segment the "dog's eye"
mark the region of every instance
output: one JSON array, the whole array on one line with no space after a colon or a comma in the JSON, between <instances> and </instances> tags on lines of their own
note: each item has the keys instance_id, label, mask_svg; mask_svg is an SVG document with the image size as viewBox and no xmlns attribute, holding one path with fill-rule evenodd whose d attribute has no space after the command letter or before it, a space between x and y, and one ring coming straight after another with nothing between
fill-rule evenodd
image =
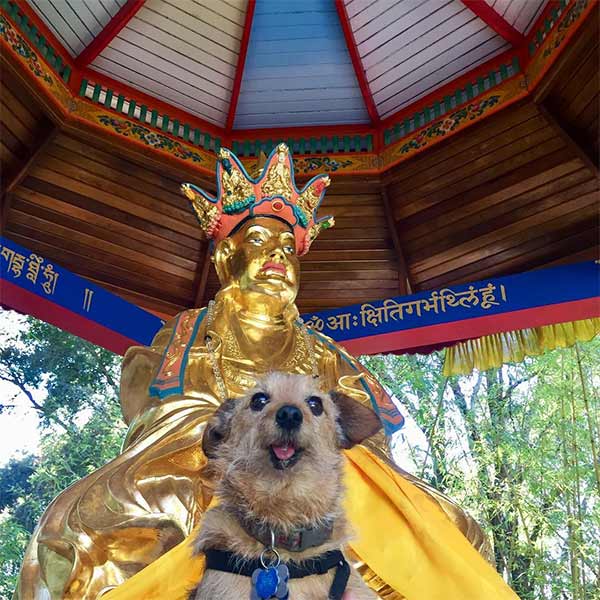
<instances>
[{"instance_id":1,"label":"dog's eye","mask_svg":"<svg viewBox=\"0 0 600 600\"><path fill-rule=\"evenodd\" d=\"M253 395L251 399L250 406L251 410L256 411L256 412L260 411L268 404L269 400L269 396L263 392L258 392Z\"/></svg>"},{"instance_id":2,"label":"dog's eye","mask_svg":"<svg viewBox=\"0 0 600 600\"><path fill-rule=\"evenodd\" d=\"M306 401L312 413L316 416L320 416L323 412L323 404L321 399L317 396L310 396Z\"/></svg>"}]
</instances>

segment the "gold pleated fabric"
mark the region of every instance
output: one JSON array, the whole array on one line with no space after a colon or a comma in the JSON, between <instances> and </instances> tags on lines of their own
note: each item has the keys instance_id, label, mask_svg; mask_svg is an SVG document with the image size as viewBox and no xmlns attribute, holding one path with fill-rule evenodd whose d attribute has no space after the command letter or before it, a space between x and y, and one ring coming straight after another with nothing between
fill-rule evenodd
<instances>
[{"instance_id":1,"label":"gold pleated fabric","mask_svg":"<svg viewBox=\"0 0 600 600\"><path fill-rule=\"evenodd\" d=\"M577 342L589 341L600 332L600 318L590 319L561 323L535 328L499 333L465 341L446 349L444 367L443 372L445 376L470 374L474 369L483 370L499 367L504 364L521 362L526 356L537 356L549 350L560 348L570 347Z\"/></svg>"},{"instance_id":2,"label":"gold pleated fabric","mask_svg":"<svg viewBox=\"0 0 600 600\"><path fill-rule=\"evenodd\" d=\"M353 554L365 565L361 570L369 584L385 598L393 600L519 600L492 567L474 548L431 497L400 475L362 445L347 451L345 482L347 488L346 511L357 535L351 546ZM107 595L105 600L184 600L199 580L203 570L203 557L193 557L191 547L193 535Z\"/></svg>"}]
</instances>

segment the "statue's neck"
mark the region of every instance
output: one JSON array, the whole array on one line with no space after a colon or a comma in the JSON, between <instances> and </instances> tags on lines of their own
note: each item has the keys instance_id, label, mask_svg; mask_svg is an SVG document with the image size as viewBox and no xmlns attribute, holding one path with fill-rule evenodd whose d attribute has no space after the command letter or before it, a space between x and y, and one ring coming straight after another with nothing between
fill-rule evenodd
<instances>
[{"instance_id":1,"label":"statue's neck","mask_svg":"<svg viewBox=\"0 0 600 600\"><path fill-rule=\"evenodd\" d=\"M240 303L229 297L224 297L219 299L221 305L216 312L222 316L218 320L217 329L227 329L233 333L240 347L245 355L263 359L267 361L275 355L288 352L293 344L294 330L294 315L298 314L293 310L283 310L277 314L266 314Z\"/></svg>"}]
</instances>

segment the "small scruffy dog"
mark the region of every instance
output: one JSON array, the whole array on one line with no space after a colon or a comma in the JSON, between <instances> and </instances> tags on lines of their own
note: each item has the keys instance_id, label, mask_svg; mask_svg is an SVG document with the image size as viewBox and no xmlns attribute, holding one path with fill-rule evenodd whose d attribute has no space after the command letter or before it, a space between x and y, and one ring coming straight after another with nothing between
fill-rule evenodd
<instances>
[{"instance_id":1,"label":"small scruffy dog","mask_svg":"<svg viewBox=\"0 0 600 600\"><path fill-rule=\"evenodd\" d=\"M217 490L219 505L205 514L195 545L195 553L206 555L206 570L198 586L190 593L189 600L257 600L271 598L298 600L317 600L349 598L356 600L370 600L378 598L364 583L358 573L348 565L340 551L350 537L350 529L341 506L343 493L343 458L340 450L359 443L379 430L380 422L375 413L351 398L336 392L322 393L312 377L275 373L268 376L247 396L238 400L228 400L218 409L205 430L202 445L209 462L209 471L218 479Z\"/></svg>"}]
</instances>

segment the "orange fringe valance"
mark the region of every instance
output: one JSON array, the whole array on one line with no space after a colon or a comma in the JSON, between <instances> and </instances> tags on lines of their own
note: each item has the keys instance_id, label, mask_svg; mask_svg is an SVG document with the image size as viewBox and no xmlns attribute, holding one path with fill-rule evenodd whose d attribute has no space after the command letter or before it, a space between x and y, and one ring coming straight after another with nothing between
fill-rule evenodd
<instances>
[{"instance_id":1,"label":"orange fringe valance","mask_svg":"<svg viewBox=\"0 0 600 600\"><path fill-rule=\"evenodd\" d=\"M443 372L445 376L470 374L474 369L483 370L499 367L505 363L521 362L526 356L537 356L549 350L560 348L570 347L577 342L589 341L600 332L600 317L582 320L555 324L533 328L500 333L464 341L446 349Z\"/></svg>"}]
</instances>

